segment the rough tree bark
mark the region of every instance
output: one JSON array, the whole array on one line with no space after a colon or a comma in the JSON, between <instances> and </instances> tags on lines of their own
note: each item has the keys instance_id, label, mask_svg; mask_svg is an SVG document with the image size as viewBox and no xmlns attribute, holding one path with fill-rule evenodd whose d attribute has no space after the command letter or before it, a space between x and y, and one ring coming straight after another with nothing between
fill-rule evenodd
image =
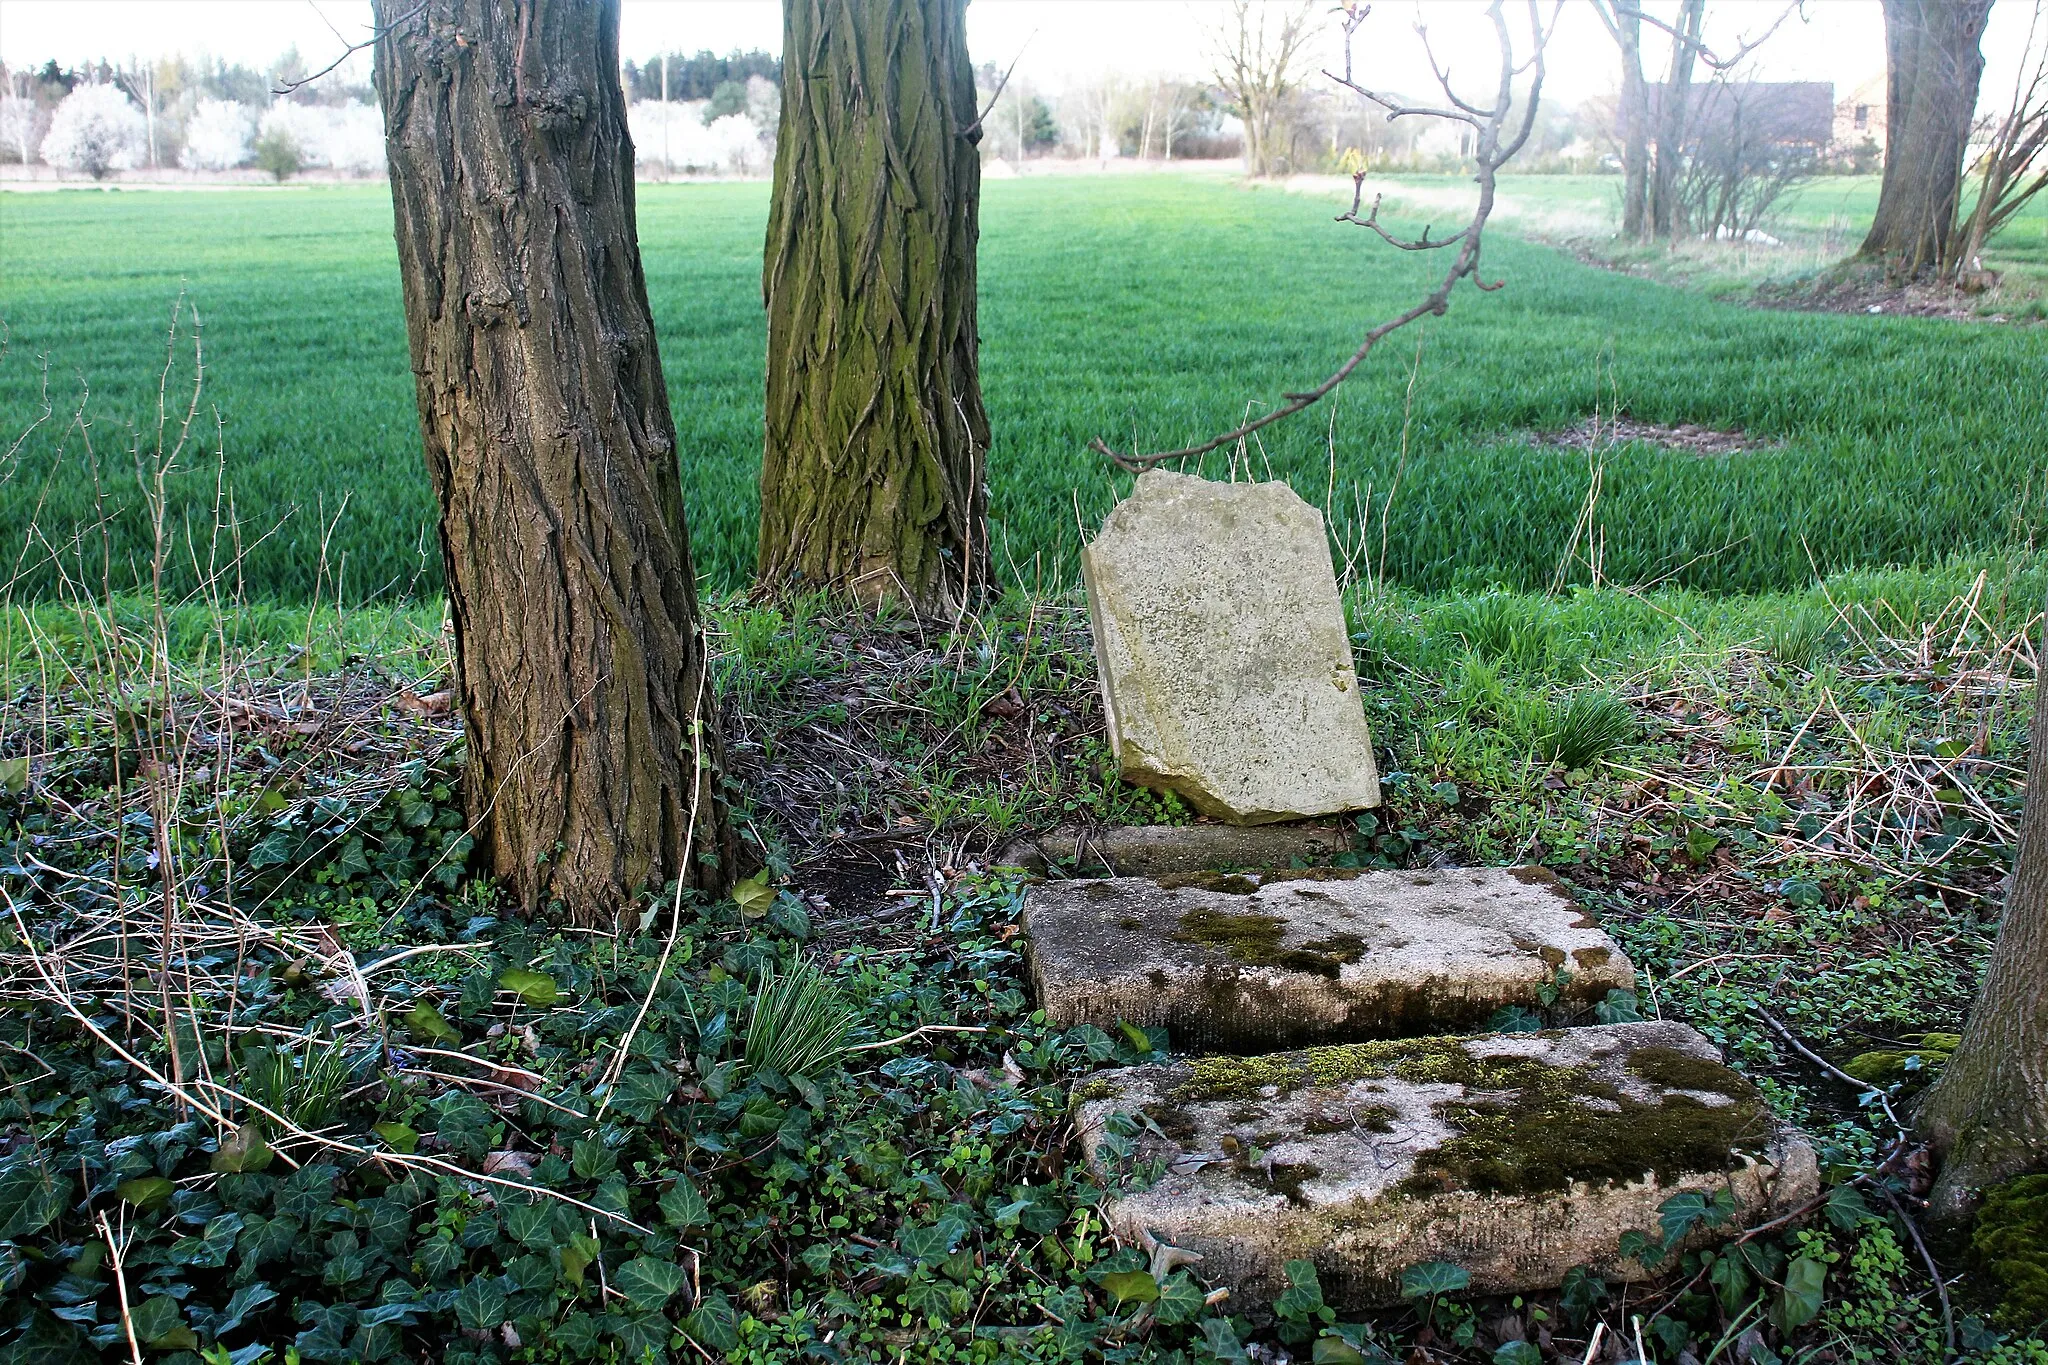
<instances>
[{"instance_id":1,"label":"rough tree bark","mask_svg":"<svg viewBox=\"0 0 2048 1365\"><path fill-rule=\"evenodd\" d=\"M482 861L530 914L558 907L577 922L608 927L634 893L675 879L714 889L732 872L732 835L718 799L718 733L685 523L675 437L636 243L632 153L619 77L617 0L376 0L375 82L384 112L403 290L426 461L435 495L469 757L464 786Z\"/></svg>"},{"instance_id":2,"label":"rough tree bark","mask_svg":"<svg viewBox=\"0 0 2048 1365\"><path fill-rule=\"evenodd\" d=\"M1677 187L1684 154L1687 126L1690 116L1690 89L1701 46L1706 0L1682 0L1673 40L1669 74L1662 91L1657 120L1655 169L1650 194L1651 233L1659 240L1671 240L1680 228Z\"/></svg>"},{"instance_id":3,"label":"rough tree bark","mask_svg":"<svg viewBox=\"0 0 2048 1365\"><path fill-rule=\"evenodd\" d=\"M1887 131L1880 199L1872 227L1858 254L1885 259L1899 274L1911 278L1937 269L1946 258L1955 231L1966 147L1984 65L1979 43L1992 0L1883 0L1888 60Z\"/></svg>"},{"instance_id":4,"label":"rough tree bark","mask_svg":"<svg viewBox=\"0 0 2048 1365\"><path fill-rule=\"evenodd\" d=\"M1915 1122L1942 1163L1929 1203L1936 1219L1954 1222L1967 1214L1981 1191L2019 1174L2048 1167L2048 681L2037 679L2020 846L1997 942L1957 1051L1920 1103ZM2042 658L2048 659L2048 635L2044 635Z\"/></svg>"},{"instance_id":5,"label":"rough tree bark","mask_svg":"<svg viewBox=\"0 0 2048 1365\"><path fill-rule=\"evenodd\" d=\"M974 78L966 47L963 0L786 0L781 123L762 277L769 327L759 578L768 583L800 582L843 589L868 600L894 596L923 611L950 612L988 583L986 463L990 432L978 385L976 298L979 174Z\"/></svg>"}]
</instances>

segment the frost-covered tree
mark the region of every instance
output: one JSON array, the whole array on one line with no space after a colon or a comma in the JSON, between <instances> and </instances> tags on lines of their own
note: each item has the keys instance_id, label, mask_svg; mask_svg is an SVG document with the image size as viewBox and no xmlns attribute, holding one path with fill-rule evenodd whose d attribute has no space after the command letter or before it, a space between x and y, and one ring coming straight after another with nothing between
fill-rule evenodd
<instances>
[{"instance_id":1,"label":"frost-covered tree","mask_svg":"<svg viewBox=\"0 0 2048 1365\"><path fill-rule=\"evenodd\" d=\"M112 170L128 169L136 165L144 149L145 117L121 90L110 84L94 84L77 87L57 106L41 147L41 158L52 167L84 171L98 180Z\"/></svg>"},{"instance_id":2,"label":"frost-covered tree","mask_svg":"<svg viewBox=\"0 0 2048 1365\"><path fill-rule=\"evenodd\" d=\"M245 104L232 100L200 98L185 126L185 145L180 158L181 165L189 169L222 171L242 165L251 156L251 140L255 125L255 111Z\"/></svg>"}]
</instances>

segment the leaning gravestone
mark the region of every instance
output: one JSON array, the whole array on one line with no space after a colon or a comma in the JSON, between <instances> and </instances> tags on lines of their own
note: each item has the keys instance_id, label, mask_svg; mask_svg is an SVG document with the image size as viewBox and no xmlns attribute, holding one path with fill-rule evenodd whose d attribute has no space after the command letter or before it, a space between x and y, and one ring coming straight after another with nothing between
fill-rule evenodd
<instances>
[{"instance_id":1,"label":"leaning gravestone","mask_svg":"<svg viewBox=\"0 0 2048 1365\"><path fill-rule=\"evenodd\" d=\"M1083 551L1082 562L1109 734L1123 777L1134 784L1176 792L1204 814L1235 824L1260 824L1362 809L1380 802L1374 758L1321 515L1282 482L1221 484L1154 469L1145 473Z\"/></svg>"}]
</instances>

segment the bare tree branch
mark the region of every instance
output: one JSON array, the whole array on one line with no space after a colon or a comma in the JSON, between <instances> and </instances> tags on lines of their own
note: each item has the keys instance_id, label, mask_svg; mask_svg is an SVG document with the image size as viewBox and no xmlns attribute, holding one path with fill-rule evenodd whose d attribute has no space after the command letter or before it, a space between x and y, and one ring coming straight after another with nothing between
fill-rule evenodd
<instances>
[{"instance_id":1,"label":"bare tree branch","mask_svg":"<svg viewBox=\"0 0 2048 1365\"><path fill-rule=\"evenodd\" d=\"M1773 35L1791 15L1802 10L1804 0L1793 0L1757 38L1742 41L1736 52L1725 58L1719 57L1702 42L1625 0L1613 0L1617 16L1635 18L1669 35L1674 41L1692 49L1698 60L1715 71L1724 71L1738 64ZM1618 34L1618 30L1605 12L1599 0L1595 0L1595 8L1612 33Z\"/></svg>"},{"instance_id":2,"label":"bare tree branch","mask_svg":"<svg viewBox=\"0 0 2048 1365\"><path fill-rule=\"evenodd\" d=\"M1386 336L1424 317L1445 314L1457 283L1468 279L1481 291L1499 290L1505 281L1487 283L1479 276L1484 228L1495 206L1497 171L1521 149L1532 129L1545 75L1544 54L1563 6L1560 0L1546 29L1538 0L1527 0L1532 51L1526 64L1519 63L1501 0L1491 0L1487 12L1495 31L1499 55L1499 76L1492 107L1469 106L1450 90L1448 73L1439 70L1436 77L1454 108L1408 106L1354 79L1352 41L1371 9L1368 4L1344 0L1344 75L1324 74L1386 112L1389 119L1416 114L1464 123L1476 129L1478 203L1469 222L1450 238L1407 241L1390 234L1377 223L1378 198L1367 218L1358 218L1365 172L1355 174L1353 207L1336 219L1368 227L1399 249L1418 251L1459 246L1454 262L1436 287L1421 302L1371 328L1351 355L1315 387L1283 394L1283 403L1263 415L1202 442L1178 449L1146 453L1116 450L1098 436L1089 447L1127 470L1138 470L1169 460L1196 456L1237 441L1313 405L1340 386ZM1521 117L1511 137L1502 138L1515 116L1514 80L1524 68L1532 72Z\"/></svg>"},{"instance_id":3,"label":"bare tree branch","mask_svg":"<svg viewBox=\"0 0 2048 1365\"><path fill-rule=\"evenodd\" d=\"M281 80L271 93L281 96L288 95L334 71L356 52L372 47L382 36L399 28L426 10L429 0L420 0L414 7L385 25L373 27L369 36L359 42L346 46L338 57L321 70L295 80ZM333 26L322 13L321 17L332 31Z\"/></svg>"}]
</instances>

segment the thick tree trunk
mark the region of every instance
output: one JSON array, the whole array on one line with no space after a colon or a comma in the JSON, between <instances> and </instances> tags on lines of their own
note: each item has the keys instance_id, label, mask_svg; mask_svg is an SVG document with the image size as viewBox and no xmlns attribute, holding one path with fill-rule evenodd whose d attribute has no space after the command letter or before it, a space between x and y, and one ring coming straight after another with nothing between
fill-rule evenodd
<instances>
[{"instance_id":1,"label":"thick tree trunk","mask_svg":"<svg viewBox=\"0 0 2048 1365\"><path fill-rule=\"evenodd\" d=\"M468 750L466 794L482 861L529 914L558 906L577 922L608 927L633 894L676 878L711 889L731 874L733 843L718 797L718 732L686 530L673 427L637 248L632 155L619 76L617 0L377 0L376 86L383 106L403 289L426 460L435 494Z\"/></svg>"},{"instance_id":2,"label":"thick tree trunk","mask_svg":"<svg viewBox=\"0 0 2048 1365\"><path fill-rule=\"evenodd\" d=\"M759 577L768 584L801 582L844 589L866 599L896 597L923 611L951 611L985 587L989 576L986 476L989 431L978 383L976 295L979 175L974 82L964 32L964 0L786 0L782 108L763 279L769 329Z\"/></svg>"},{"instance_id":3,"label":"thick tree trunk","mask_svg":"<svg viewBox=\"0 0 2048 1365\"><path fill-rule=\"evenodd\" d=\"M1966 1215L1982 1190L2019 1174L2048 1167L2048 681L2037 677L2021 838L1999 935L1958 1049L1919 1107L1916 1124L1943 1162L1931 1198L1933 1214L1947 1222ZM2042 658L2048 658L2048 635L2044 635Z\"/></svg>"},{"instance_id":4,"label":"thick tree trunk","mask_svg":"<svg viewBox=\"0 0 2048 1365\"><path fill-rule=\"evenodd\" d=\"M1616 5L1613 22L1622 62L1619 119L1624 177L1623 238L1632 241L1645 240L1648 230L1649 119L1647 84L1643 77L1641 57L1641 16L1631 3Z\"/></svg>"},{"instance_id":5,"label":"thick tree trunk","mask_svg":"<svg viewBox=\"0 0 2048 1365\"><path fill-rule=\"evenodd\" d=\"M1670 240L1682 229L1677 207L1677 187L1690 111L1690 91L1702 33L1706 0L1683 0L1676 27L1669 73L1658 110L1655 167L1650 202L1653 235L1660 240Z\"/></svg>"},{"instance_id":6,"label":"thick tree trunk","mask_svg":"<svg viewBox=\"0 0 2048 1365\"><path fill-rule=\"evenodd\" d=\"M1884 258L1901 275L1912 278L1938 269L1946 258L1956 223L1965 153L1984 63L1979 43L1992 0L1884 0L1888 65L1886 142L1880 199L1871 230L1859 250L1862 256Z\"/></svg>"}]
</instances>

